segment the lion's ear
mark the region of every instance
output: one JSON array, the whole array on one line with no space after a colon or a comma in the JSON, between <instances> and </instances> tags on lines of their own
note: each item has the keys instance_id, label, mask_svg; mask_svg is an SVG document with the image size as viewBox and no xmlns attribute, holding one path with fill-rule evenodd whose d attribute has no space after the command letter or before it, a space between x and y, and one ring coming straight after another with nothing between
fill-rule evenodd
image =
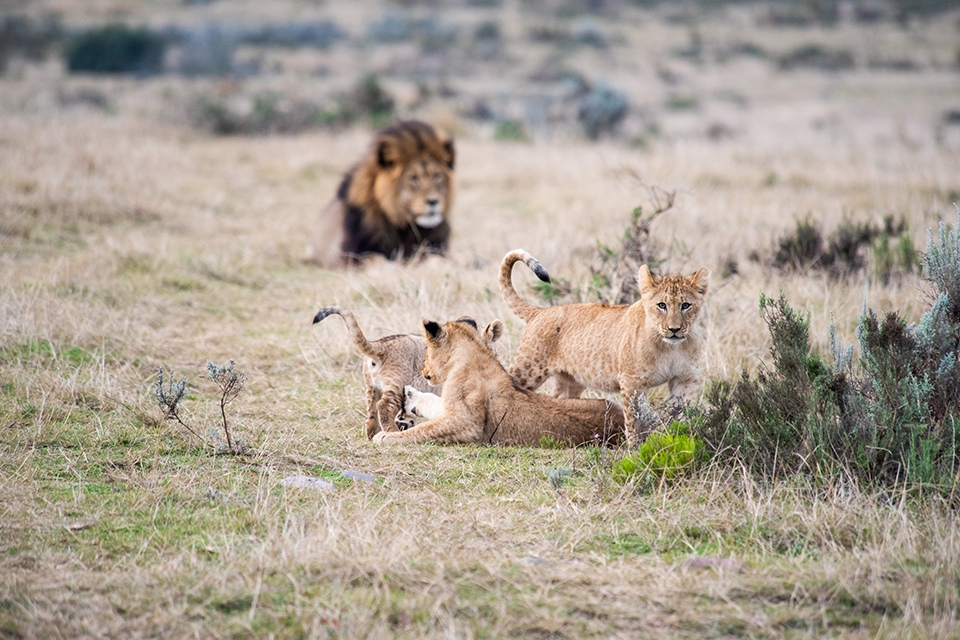
<instances>
[{"instance_id":1,"label":"lion's ear","mask_svg":"<svg viewBox=\"0 0 960 640\"><path fill-rule=\"evenodd\" d=\"M474 319L468 316L461 316L455 321L471 326L474 330L478 329L478 325Z\"/></svg>"},{"instance_id":2,"label":"lion's ear","mask_svg":"<svg viewBox=\"0 0 960 640\"><path fill-rule=\"evenodd\" d=\"M706 267L702 267L689 278L690 285L697 290L702 295L706 293L708 285L708 280L710 273L709 269Z\"/></svg>"},{"instance_id":3,"label":"lion's ear","mask_svg":"<svg viewBox=\"0 0 960 640\"><path fill-rule=\"evenodd\" d=\"M443 335L443 330L439 324L433 321L425 319L422 319L422 324L425 338L431 342L437 342Z\"/></svg>"},{"instance_id":4,"label":"lion's ear","mask_svg":"<svg viewBox=\"0 0 960 640\"><path fill-rule=\"evenodd\" d=\"M647 292L655 288L656 284L655 276L651 273L647 265L645 264L639 268L637 278L638 286L642 297Z\"/></svg>"},{"instance_id":5,"label":"lion's ear","mask_svg":"<svg viewBox=\"0 0 960 640\"><path fill-rule=\"evenodd\" d=\"M395 165L397 161L398 150L393 140L385 139L378 142L377 147L377 156L378 164L383 168L389 168Z\"/></svg>"},{"instance_id":6,"label":"lion's ear","mask_svg":"<svg viewBox=\"0 0 960 640\"><path fill-rule=\"evenodd\" d=\"M504 327L503 323L498 319L494 319L486 328L484 332L484 336L487 342L492 343L500 339L503 333Z\"/></svg>"},{"instance_id":7,"label":"lion's ear","mask_svg":"<svg viewBox=\"0 0 960 640\"><path fill-rule=\"evenodd\" d=\"M451 138L443 142L443 148L447 155L446 163L449 169L453 170L455 162L455 149L454 142Z\"/></svg>"}]
</instances>

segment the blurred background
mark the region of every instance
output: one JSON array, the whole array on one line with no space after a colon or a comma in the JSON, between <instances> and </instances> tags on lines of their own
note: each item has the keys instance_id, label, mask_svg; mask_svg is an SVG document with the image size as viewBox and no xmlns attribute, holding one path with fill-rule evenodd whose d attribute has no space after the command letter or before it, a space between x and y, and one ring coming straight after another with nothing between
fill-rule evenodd
<instances>
[{"instance_id":1,"label":"blurred background","mask_svg":"<svg viewBox=\"0 0 960 640\"><path fill-rule=\"evenodd\" d=\"M130 108L216 135L294 134L309 129L337 129L360 123L376 127L396 117L421 117L460 133L504 141L584 139L612 139L641 150L681 138L716 140L775 133L781 139L845 129L842 117L814 107L838 98L882 94L904 106L894 134L932 136L941 144L957 144L960 116L956 90L960 77L960 3L953 0L803 0L659 2L655 0L404 0L394 1L285 0L267 3L239 0L83 1L0 1L0 69L7 84L6 106L24 110L85 108L109 112ZM930 77L934 95L919 95L902 80L910 75ZM867 111L857 116L868 122L876 115Z\"/></svg>"}]
</instances>

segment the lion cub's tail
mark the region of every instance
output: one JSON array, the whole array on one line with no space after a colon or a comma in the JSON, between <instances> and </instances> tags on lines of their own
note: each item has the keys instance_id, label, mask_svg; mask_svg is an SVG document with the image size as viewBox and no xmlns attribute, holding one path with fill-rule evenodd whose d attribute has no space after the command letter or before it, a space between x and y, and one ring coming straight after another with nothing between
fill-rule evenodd
<instances>
[{"instance_id":1,"label":"lion cub's tail","mask_svg":"<svg viewBox=\"0 0 960 640\"><path fill-rule=\"evenodd\" d=\"M353 341L361 353L366 356L378 360L382 357L382 353L368 340L359 327L354 316L350 311L339 306L325 307L318 311L313 320L314 325L327 317L334 314L340 315L343 319L351 336Z\"/></svg>"},{"instance_id":2,"label":"lion cub's tail","mask_svg":"<svg viewBox=\"0 0 960 640\"><path fill-rule=\"evenodd\" d=\"M542 264L526 251L520 249L509 252L505 255L500 267L499 284L504 301L513 312L526 322L539 309L522 300L512 285L512 269L515 262L523 261L541 281L550 283L550 276Z\"/></svg>"}]
</instances>

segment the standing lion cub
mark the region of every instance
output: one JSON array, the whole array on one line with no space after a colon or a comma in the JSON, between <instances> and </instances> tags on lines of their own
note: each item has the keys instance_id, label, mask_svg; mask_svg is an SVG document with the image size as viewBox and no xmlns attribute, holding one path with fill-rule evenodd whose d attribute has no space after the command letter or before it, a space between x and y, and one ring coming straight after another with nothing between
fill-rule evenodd
<instances>
[{"instance_id":1,"label":"standing lion cub","mask_svg":"<svg viewBox=\"0 0 960 640\"><path fill-rule=\"evenodd\" d=\"M401 432L379 432L372 438L375 443L415 443L422 442L539 445L545 437L571 445L589 443L618 442L623 432L623 412L616 403L595 399L558 399L516 387L503 367L475 329L460 321L448 322L442 325L424 319L423 329L427 344L423 375L431 384L444 384L442 415Z\"/></svg>"},{"instance_id":2,"label":"standing lion cub","mask_svg":"<svg viewBox=\"0 0 960 640\"><path fill-rule=\"evenodd\" d=\"M524 261L542 281L550 281L547 272L537 260L524 250L515 250L505 256L501 265L499 282L504 301L526 324L514 362L508 371L517 384L527 389L538 389L549 376L557 381L557 398L577 398L585 388L621 393L625 409L626 442L630 446L636 446L638 438L633 422L631 407L649 388L668 382L671 402L690 399L700 388L699 368L702 340L695 324L707 290L709 271L705 266L689 277L678 275L654 276L645 264L639 268L637 277L642 298L631 305L572 304L543 308L533 307L521 299L511 283L512 267L518 261Z\"/></svg>"}]
</instances>

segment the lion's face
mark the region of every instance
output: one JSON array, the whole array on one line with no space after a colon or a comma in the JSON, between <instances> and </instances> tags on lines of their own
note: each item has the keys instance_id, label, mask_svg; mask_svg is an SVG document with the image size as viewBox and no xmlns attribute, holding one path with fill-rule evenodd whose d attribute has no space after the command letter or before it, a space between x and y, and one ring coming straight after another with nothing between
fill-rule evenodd
<instances>
[{"instance_id":1,"label":"lion's face","mask_svg":"<svg viewBox=\"0 0 960 640\"><path fill-rule=\"evenodd\" d=\"M685 340L690 329L694 325L704 300L709 272L705 267L688 277L673 275L659 277L652 275L644 264L637 275L645 312L647 325L655 330L666 344L680 344Z\"/></svg>"},{"instance_id":2,"label":"lion's face","mask_svg":"<svg viewBox=\"0 0 960 640\"><path fill-rule=\"evenodd\" d=\"M430 158L422 158L408 164L403 170L397 186L396 204L400 211L406 213L407 220L424 229L431 229L443 223L447 216L451 177L449 169L440 163Z\"/></svg>"},{"instance_id":3,"label":"lion's face","mask_svg":"<svg viewBox=\"0 0 960 640\"><path fill-rule=\"evenodd\" d=\"M436 228L447 220L453 194L453 170L455 154L452 139L421 123L405 122L382 132L375 144L375 154L368 168L373 174L373 193L379 207L397 228L417 227L427 230ZM363 189L359 179L356 185L358 190Z\"/></svg>"}]
</instances>

